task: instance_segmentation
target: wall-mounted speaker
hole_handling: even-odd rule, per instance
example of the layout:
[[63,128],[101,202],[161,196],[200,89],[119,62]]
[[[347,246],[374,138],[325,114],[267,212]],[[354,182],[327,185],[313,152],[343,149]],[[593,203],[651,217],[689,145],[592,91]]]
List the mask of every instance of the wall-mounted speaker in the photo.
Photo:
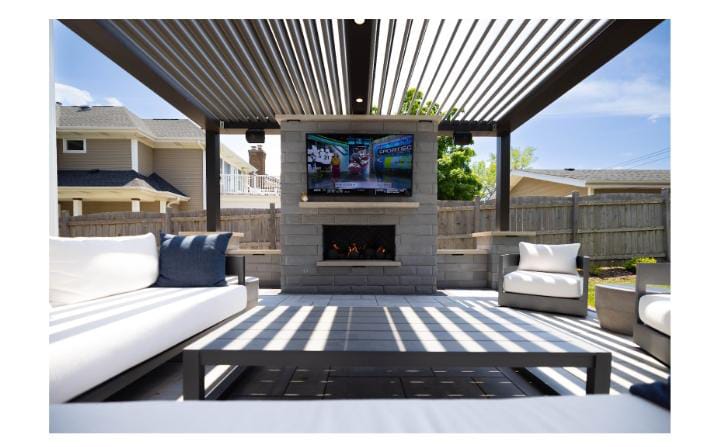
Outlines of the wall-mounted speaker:
[[248,143],[265,143],[265,131],[257,129],[248,129],[245,134]]
[[464,146],[470,145],[472,142],[472,133],[468,132],[455,132],[453,135],[453,141],[455,145]]

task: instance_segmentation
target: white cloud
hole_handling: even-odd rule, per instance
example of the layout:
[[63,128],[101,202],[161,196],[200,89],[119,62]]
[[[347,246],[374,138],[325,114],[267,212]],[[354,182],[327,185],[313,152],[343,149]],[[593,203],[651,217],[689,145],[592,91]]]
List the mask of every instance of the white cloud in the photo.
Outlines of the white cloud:
[[65,105],[75,105],[79,106],[86,105],[90,105],[93,100],[93,98],[89,91],[84,90],[68,85],[59,83],[55,83],[55,100],[60,102]]
[[642,116],[653,122],[662,117],[669,116],[670,110],[670,93],[667,85],[640,77],[632,80],[588,80],[579,84],[549,108],[546,113],[550,115],[563,115],[572,114],[576,115],[633,116]]
[[55,100],[65,105],[75,106],[94,105],[123,106],[122,102],[117,97],[105,97],[103,101],[96,101],[90,92],[70,85],[59,83],[55,83]]
[[105,105],[114,106],[118,107],[123,106],[123,104],[120,100],[115,97],[106,97],[105,100]]

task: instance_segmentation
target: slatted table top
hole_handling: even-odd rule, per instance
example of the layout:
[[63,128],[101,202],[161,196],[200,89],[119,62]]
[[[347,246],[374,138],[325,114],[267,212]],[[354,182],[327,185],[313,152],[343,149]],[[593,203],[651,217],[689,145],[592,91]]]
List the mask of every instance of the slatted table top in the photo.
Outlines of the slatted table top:
[[247,351],[322,352],[402,352],[531,353],[601,353],[605,350],[512,309],[495,307],[470,308],[464,307],[347,307],[325,306],[258,306],[239,316],[188,346],[185,350],[209,352]]

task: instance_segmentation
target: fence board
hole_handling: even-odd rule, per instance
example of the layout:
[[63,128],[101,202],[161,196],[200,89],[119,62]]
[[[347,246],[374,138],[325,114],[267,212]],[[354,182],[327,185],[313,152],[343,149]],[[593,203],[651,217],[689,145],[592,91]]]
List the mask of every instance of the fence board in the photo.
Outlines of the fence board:
[[[512,199],[510,209],[510,229],[514,231],[536,231],[536,242],[554,244],[569,243],[575,239],[582,244],[582,253],[596,260],[621,260],[636,256],[666,257],[669,249],[669,236],[665,230],[670,225],[669,193],[660,194],[608,194],[579,197],[523,197]],[[103,213],[72,217],[65,211],[60,216],[60,236],[112,236],[167,232],[172,233],[183,231],[205,231],[206,211],[186,211],[165,214],[144,212]],[[473,232],[494,230],[495,210],[493,201],[438,201],[438,248],[475,249],[475,240],[470,236]],[[219,230],[244,233],[241,248],[275,248],[279,247],[280,209],[222,209]]]

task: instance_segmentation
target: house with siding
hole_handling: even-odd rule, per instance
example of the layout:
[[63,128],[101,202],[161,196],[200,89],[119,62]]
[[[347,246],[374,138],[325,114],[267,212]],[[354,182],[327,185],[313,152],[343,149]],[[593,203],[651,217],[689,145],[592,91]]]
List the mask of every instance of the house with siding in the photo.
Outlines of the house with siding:
[[510,189],[512,197],[531,196],[567,196],[575,192],[582,196],[609,193],[658,193],[664,188],[670,188],[670,170],[609,169],[604,170],[548,169],[511,170]]
[[[170,208],[177,210],[201,210],[205,208],[205,178],[204,155],[205,139],[203,130],[188,119],[141,119],[125,107],[105,106],[63,106],[57,104],[57,142],[58,190],[60,209],[75,215],[116,211],[138,211],[165,212]],[[226,180],[253,176],[258,169],[221,144],[222,171],[225,183],[237,184]],[[223,191],[232,196],[232,186]],[[246,188],[244,192],[249,195],[253,192]]]

